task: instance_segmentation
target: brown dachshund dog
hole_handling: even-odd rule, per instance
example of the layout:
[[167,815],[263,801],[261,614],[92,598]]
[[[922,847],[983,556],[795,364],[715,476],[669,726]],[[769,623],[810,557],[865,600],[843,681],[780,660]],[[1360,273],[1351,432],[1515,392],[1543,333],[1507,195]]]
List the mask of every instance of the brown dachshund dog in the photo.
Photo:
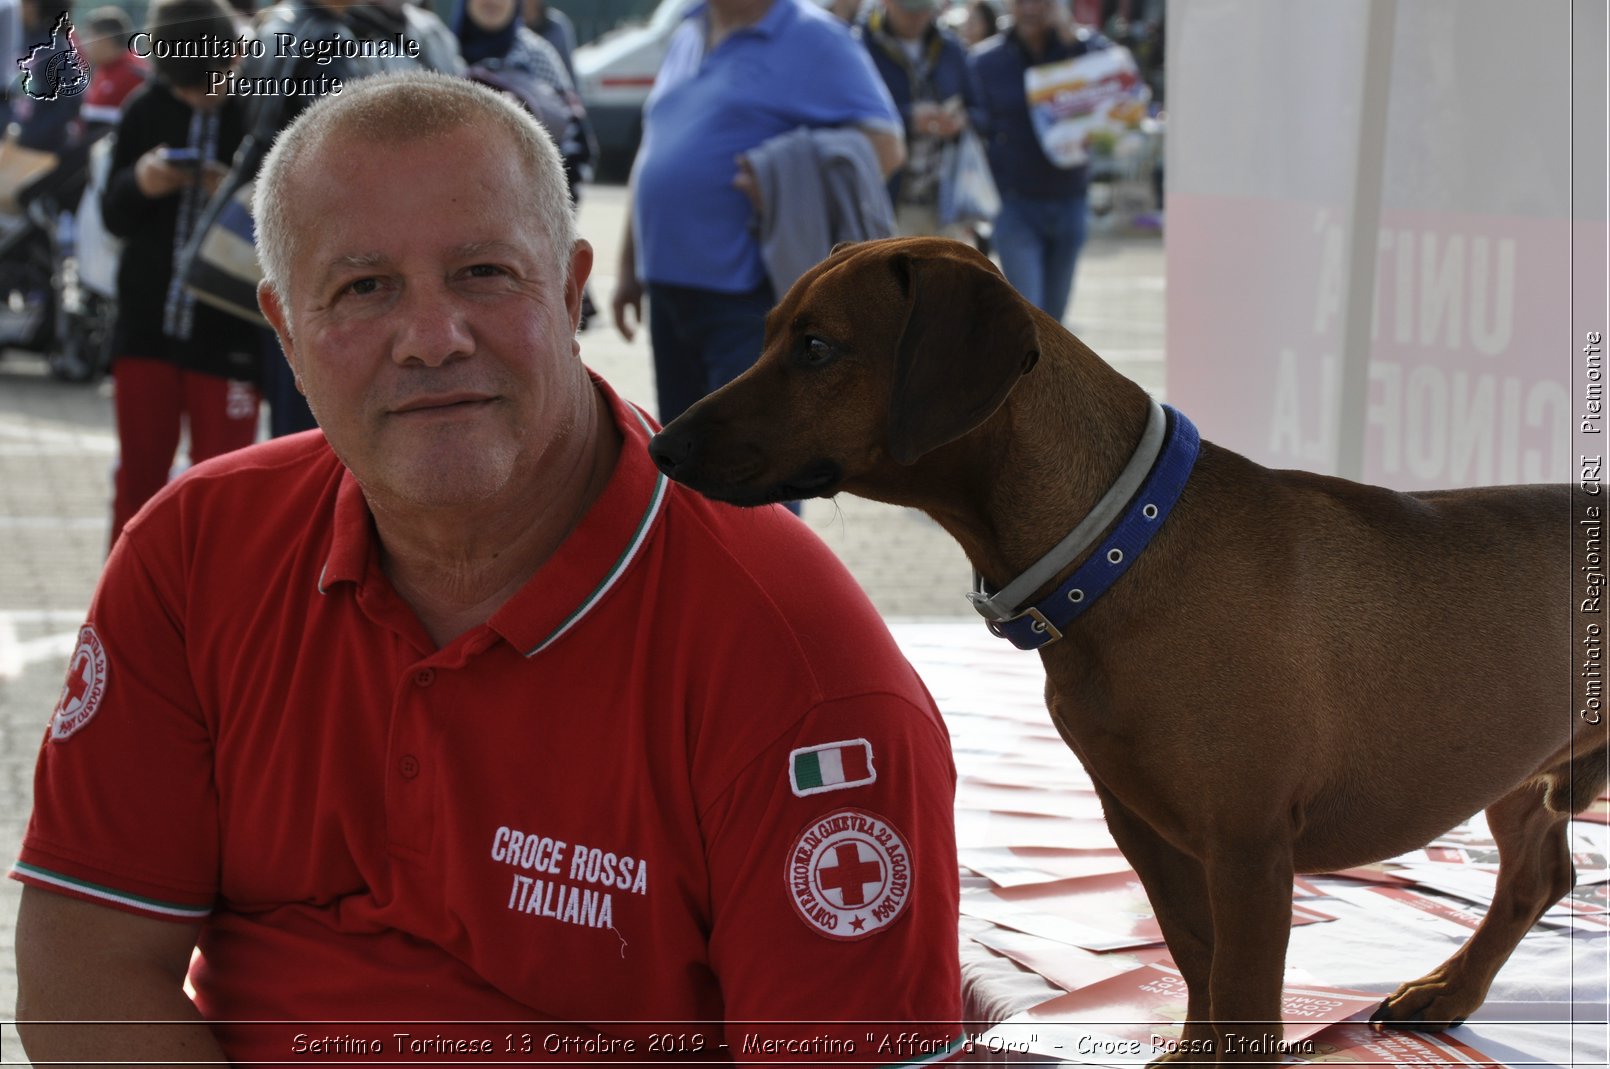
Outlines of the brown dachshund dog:
[[[1496,973],[1537,918],[1574,885],[1566,824],[1605,784],[1607,735],[1573,665],[1572,488],[1555,486],[1402,493],[1298,471],[1275,471],[1204,441],[1177,502],[1130,568],[1058,640],[1042,647],[1050,716],[1095,783],[1113,835],[1144,883],[1189,993],[1183,1060],[1275,1063],[1294,873],[1322,873],[1410,851],[1485,808],[1502,860],[1495,901],[1479,929],[1446,963],[1388,996],[1373,1019],[1382,1024],[1435,1029],[1462,1020],[1481,1004]],[[665,473],[713,498],[744,505],[846,492],[924,510],[956,538],[992,590],[1040,559],[1091,511],[1129,464],[1154,408],[1149,398],[1056,322],[1021,299],[986,258],[961,242],[896,238],[843,247],[800,279],[768,317],[764,353],[749,372],[688,410],[654,439],[650,450]],[[1037,600],[1065,579],[1076,560],[1033,593]]]

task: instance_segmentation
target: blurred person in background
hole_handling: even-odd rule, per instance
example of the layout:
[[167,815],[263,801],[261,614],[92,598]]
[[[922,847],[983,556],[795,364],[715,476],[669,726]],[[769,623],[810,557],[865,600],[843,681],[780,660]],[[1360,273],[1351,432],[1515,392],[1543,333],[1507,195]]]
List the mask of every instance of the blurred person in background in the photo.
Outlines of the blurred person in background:
[[354,29],[361,38],[386,38],[401,34],[404,40],[418,42],[420,47],[417,60],[405,56],[384,58],[380,61],[383,70],[406,70],[418,67],[461,75],[464,68],[454,34],[428,4],[417,3],[412,0],[371,0],[350,7],[348,14]]
[[961,40],[936,24],[939,0],[882,0],[860,26],[862,40],[903,119],[908,159],[889,179],[888,187],[900,235],[941,235],[967,239],[967,227],[942,228],[937,211],[943,148],[968,128],[981,103]]
[[827,0],[826,9],[847,25],[854,25],[858,19],[863,5],[862,0]]
[[761,353],[765,317],[775,301],[753,225],[759,194],[737,157],[799,127],[854,127],[868,136],[885,179],[905,161],[900,116],[868,56],[846,26],[809,0],[707,0],[677,28],[644,110],[644,134],[633,168],[629,209],[612,307],[617,329],[629,340],[641,318],[643,297],[648,296],[659,418],[664,423],[748,368]]
[[11,118],[16,128],[9,132],[23,148],[60,154],[73,140],[89,74],[82,57],[78,54],[70,21],[71,3],[64,0],[21,0],[21,37],[15,61],[22,74],[16,81],[11,100]]
[[999,33],[1000,14],[995,4],[988,0],[973,0],[966,7],[966,16],[959,29],[959,36],[966,47],[971,48]]
[[[54,52],[54,45],[35,55],[27,65],[38,84],[30,84],[34,97],[18,108],[18,115],[25,117],[19,129],[19,142],[25,146],[45,149],[57,155],[54,168],[31,187],[19,192],[20,203],[46,199],[50,211],[68,210],[83,197],[90,151],[93,143],[116,127],[124,101],[145,82],[149,69],[145,61],[131,54],[128,45],[133,31],[130,19],[121,9],[107,6],[95,10],[82,20],[82,27],[66,37],[67,53]],[[38,99],[39,92],[60,91],[64,96],[55,100]],[[60,81],[62,77],[81,81],[78,92]],[[40,63],[41,56],[55,56]]]
[[114,481],[112,540],[114,545],[127,521],[167,483],[183,427],[188,430],[190,459],[193,464],[252,444],[257,429],[260,351],[255,326],[195,300],[176,276],[175,267],[208,198],[216,188],[245,133],[244,99],[206,91],[209,75],[233,68],[233,59],[163,57],[163,53],[193,51],[206,40],[229,39],[235,30],[230,11],[216,0],[160,0],[149,12],[156,78],[129,99],[119,124],[101,213],[107,230],[125,240],[117,275],[117,319],[114,334],[114,395],[120,457]]
[[[559,49],[524,23],[520,15],[519,0],[461,0],[451,22],[469,77],[512,96],[541,123],[560,151],[573,206],[579,203],[580,187],[590,174],[594,141],[585,110]],[[589,292],[585,292],[580,329],[585,329],[596,312]]]
[[91,77],[80,112],[80,119],[89,127],[99,124],[114,125],[118,122],[124,101],[145,82],[149,69],[147,61],[133,54],[129,46],[134,27],[128,15],[121,8],[105,6],[91,12],[85,22],[83,53],[92,68]]
[[576,80],[573,57],[577,42],[574,26],[568,16],[562,11],[549,5],[546,0],[523,0],[523,19],[527,27],[544,39],[556,49],[572,82]]
[[[26,53],[23,44],[23,25],[20,0],[0,0],[0,56],[20,58]],[[0,129],[9,124],[11,117],[11,101],[19,82],[19,72],[14,68],[0,72]]]
[[1077,260],[1087,231],[1088,163],[1065,169],[1056,165],[1046,154],[1032,122],[1024,79],[1030,67],[1061,62],[1105,45],[1104,39],[1089,40],[1073,31],[1061,0],[1008,0],[1013,23],[1009,29],[977,46],[969,55],[982,99],[986,124],[982,131],[1002,205],[991,237],[1004,275],[1024,298],[1061,322],[1070,302]]
[[559,50],[520,20],[519,0],[460,0],[450,22],[467,75],[511,94],[539,120],[562,149],[570,108],[567,98],[574,95],[574,84]]

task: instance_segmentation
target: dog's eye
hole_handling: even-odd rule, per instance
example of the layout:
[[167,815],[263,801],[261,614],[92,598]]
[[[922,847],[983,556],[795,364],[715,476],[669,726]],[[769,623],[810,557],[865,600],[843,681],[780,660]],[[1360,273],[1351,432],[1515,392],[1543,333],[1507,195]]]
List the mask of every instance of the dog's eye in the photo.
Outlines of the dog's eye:
[[807,339],[802,356],[803,363],[807,366],[814,367],[819,367],[833,360],[836,355],[834,348],[827,342],[820,338],[812,337]]

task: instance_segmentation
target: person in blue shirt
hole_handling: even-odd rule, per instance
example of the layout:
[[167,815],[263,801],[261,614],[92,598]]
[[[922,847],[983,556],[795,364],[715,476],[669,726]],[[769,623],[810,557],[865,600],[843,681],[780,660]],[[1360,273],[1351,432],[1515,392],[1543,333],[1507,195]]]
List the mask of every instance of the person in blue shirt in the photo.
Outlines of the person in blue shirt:
[[629,340],[642,320],[642,299],[647,296],[660,421],[667,423],[693,403],[747,369],[762,351],[765,316],[775,301],[752,225],[758,193],[737,162],[739,155],[797,127],[855,127],[869,137],[885,178],[905,161],[900,116],[868,56],[846,26],[808,0],[710,0],[695,7],[675,32],[644,111],[644,133],[632,171],[631,201],[612,307],[616,327]]
[[993,241],[1004,275],[1025,299],[1060,321],[1070,303],[1077,259],[1085,238],[1087,219],[1088,166],[1060,168],[1047,157],[1032,124],[1025,86],[1025,73],[1031,67],[1063,61],[1106,44],[1105,39],[1072,33],[1059,0],[1010,0],[1011,28],[975,46],[969,57],[981,94],[987,124],[982,130],[992,171],[1001,199],[1001,210],[994,224]]
[[[960,39],[936,26],[937,0],[883,0],[860,25],[861,38],[904,119],[908,162],[888,180],[899,232],[904,235],[936,235],[942,233],[937,207],[943,146],[955,140],[971,123],[981,101]],[[954,228],[947,236],[964,237],[964,228]]]

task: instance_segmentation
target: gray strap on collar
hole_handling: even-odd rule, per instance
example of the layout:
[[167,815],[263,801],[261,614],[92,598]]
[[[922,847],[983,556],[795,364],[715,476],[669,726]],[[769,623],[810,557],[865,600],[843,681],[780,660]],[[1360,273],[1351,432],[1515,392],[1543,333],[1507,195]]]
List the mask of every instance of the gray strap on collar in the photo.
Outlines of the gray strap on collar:
[[1006,622],[1018,614],[1019,606],[1038,590],[1050,584],[1062,570],[1081,556],[1107,527],[1121,514],[1152,468],[1165,440],[1166,416],[1162,406],[1151,398],[1148,422],[1135,452],[1112,486],[1087,516],[1045,556],[993,595],[989,593],[982,576],[974,571],[974,590],[967,595],[974,608],[986,619]]

